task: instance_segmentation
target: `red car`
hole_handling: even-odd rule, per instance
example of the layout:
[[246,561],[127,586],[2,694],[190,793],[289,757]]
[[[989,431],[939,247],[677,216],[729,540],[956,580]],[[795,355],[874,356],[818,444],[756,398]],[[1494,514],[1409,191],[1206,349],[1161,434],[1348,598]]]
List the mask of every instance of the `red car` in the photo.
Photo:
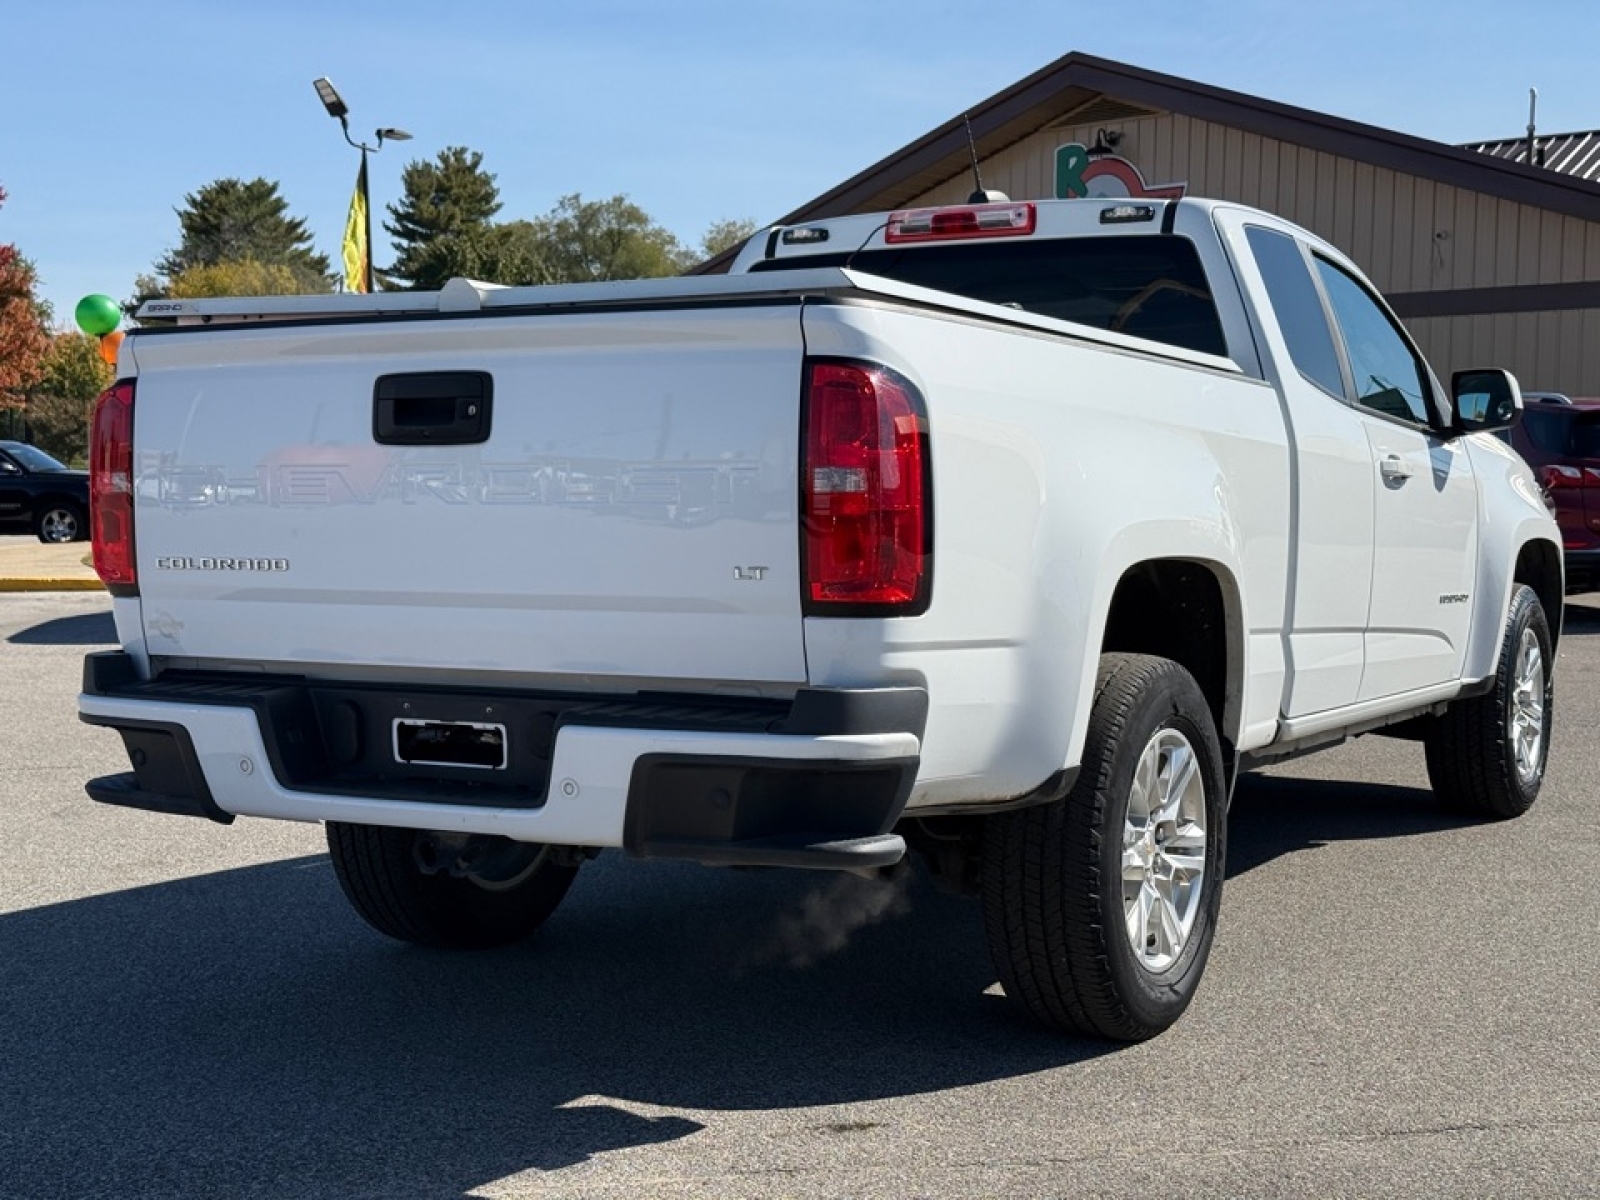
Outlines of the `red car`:
[[1600,591],[1600,399],[1575,399],[1569,402],[1529,402],[1519,423],[1501,435],[1533,469],[1559,525],[1563,539],[1567,592]]

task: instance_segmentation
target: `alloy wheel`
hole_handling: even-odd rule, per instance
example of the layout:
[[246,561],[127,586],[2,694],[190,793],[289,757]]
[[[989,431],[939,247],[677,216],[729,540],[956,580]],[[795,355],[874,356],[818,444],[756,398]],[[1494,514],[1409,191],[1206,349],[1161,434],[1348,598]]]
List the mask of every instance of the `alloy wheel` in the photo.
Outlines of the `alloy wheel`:
[[1205,883],[1207,840],[1204,775],[1192,745],[1182,732],[1169,727],[1158,730],[1144,748],[1137,765],[1129,795],[1122,856],[1124,927],[1138,962],[1152,973],[1168,969],[1182,954],[1200,912]]

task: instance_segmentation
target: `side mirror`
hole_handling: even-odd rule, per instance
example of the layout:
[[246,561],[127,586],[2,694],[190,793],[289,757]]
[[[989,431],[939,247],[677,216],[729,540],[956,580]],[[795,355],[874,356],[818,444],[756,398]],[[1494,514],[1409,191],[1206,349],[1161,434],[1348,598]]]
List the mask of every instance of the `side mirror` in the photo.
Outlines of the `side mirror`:
[[1454,431],[1464,433],[1493,431],[1509,428],[1520,420],[1524,407],[1523,395],[1514,376],[1504,370],[1470,370],[1455,372],[1452,379],[1452,422]]

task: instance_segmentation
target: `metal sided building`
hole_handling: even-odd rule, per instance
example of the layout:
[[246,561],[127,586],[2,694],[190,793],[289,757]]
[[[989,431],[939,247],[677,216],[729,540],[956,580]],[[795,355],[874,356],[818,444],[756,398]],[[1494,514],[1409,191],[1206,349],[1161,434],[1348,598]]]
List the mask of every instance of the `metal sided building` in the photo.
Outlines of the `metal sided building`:
[[[1512,369],[1525,389],[1600,397],[1600,149],[1600,135],[1560,135],[1540,141],[1529,166],[1526,140],[1451,146],[1073,52],[968,110],[984,185],[1018,199],[1087,195],[1195,195],[1233,200],[1276,213],[1315,232],[1351,255],[1386,295],[1448,387],[1450,372],[1479,365]],[[961,115],[780,219],[785,224],[848,213],[963,202],[975,186],[966,126]],[[728,254],[698,269],[725,269]]]

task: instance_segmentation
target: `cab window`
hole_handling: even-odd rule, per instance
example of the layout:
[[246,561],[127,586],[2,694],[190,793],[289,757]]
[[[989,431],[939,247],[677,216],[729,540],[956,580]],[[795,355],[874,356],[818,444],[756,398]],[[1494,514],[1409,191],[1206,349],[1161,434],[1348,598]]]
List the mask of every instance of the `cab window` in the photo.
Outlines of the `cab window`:
[[1213,355],[1226,356],[1227,345],[1217,309],[1197,249],[1190,239],[1174,235],[1131,235],[926,245],[795,256],[754,263],[751,273],[846,265],[886,278]]
[[1279,327],[1296,369],[1308,380],[1339,399],[1345,394],[1336,347],[1328,324],[1327,315],[1299,245],[1290,236],[1258,226],[1250,226],[1245,233],[1264,283]]
[[1314,260],[1343,340],[1353,379],[1356,405],[1402,422],[1431,426],[1429,377],[1424,366],[1387,313],[1355,278],[1336,265],[1319,257]]

